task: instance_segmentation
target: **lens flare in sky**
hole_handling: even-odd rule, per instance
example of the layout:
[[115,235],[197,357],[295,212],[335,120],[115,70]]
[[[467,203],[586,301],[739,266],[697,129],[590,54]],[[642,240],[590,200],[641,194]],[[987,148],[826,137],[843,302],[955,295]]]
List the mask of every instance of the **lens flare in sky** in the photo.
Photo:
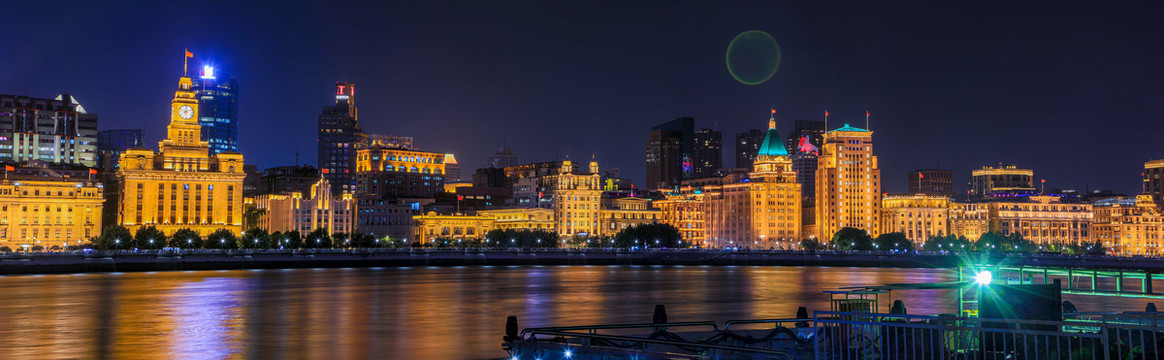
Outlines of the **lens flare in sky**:
[[727,68],[731,76],[741,83],[749,85],[759,85],[770,79],[777,71],[781,62],[781,51],[779,45],[772,36],[765,32],[758,30],[749,30],[738,35],[732,40],[728,47],[725,58]]

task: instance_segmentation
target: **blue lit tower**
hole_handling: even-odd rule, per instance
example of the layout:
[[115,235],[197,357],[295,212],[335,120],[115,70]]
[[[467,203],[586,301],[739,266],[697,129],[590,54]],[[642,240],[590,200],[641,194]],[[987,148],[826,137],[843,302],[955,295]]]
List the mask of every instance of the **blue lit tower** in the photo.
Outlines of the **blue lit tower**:
[[199,100],[199,123],[202,127],[201,136],[203,141],[209,142],[209,151],[211,155],[229,151],[238,151],[238,83],[233,78],[219,76],[212,66],[204,66],[202,73],[198,81],[194,82],[193,88]]

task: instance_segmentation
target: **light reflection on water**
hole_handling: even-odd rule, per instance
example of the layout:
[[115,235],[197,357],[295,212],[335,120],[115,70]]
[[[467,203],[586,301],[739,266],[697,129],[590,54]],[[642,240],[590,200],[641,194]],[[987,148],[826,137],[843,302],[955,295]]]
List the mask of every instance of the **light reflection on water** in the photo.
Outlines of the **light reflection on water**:
[[[281,271],[176,272],[0,277],[0,359],[302,358],[307,359],[479,359],[504,357],[500,344],[506,315],[518,315],[521,327],[648,322],[655,304],[666,304],[670,321],[681,321],[792,317],[800,304],[812,310],[828,310],[828,297],[820,292],[845,286],[916,282],[954,281],[953,271],[930,269],[783,267],[636,267],[573,266],[569,267],[482,267],[383,269],[309,269]],[[911,313],[955,313],[955,293],[945,290],[895,292],[892,298],[904,298]],[[1141,310],[1148,300],[1064,296],[1084,311]]]

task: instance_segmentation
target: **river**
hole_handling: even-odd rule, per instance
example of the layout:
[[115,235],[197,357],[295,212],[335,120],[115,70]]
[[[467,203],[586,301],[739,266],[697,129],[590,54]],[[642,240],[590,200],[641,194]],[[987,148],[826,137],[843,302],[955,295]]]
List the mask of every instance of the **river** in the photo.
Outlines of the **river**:
[[[956,274],[951,270],[883,268],[707,266],[557,266],[487,267],[437,267],[121,273],[0,277],[0,359],[231,359],[254,358],[289,359],[494,359],[506,356],[500,347],[506,315],[517,315],[521,327],[649,322],[655,304],[666,304],[670,321],[683,321],[791,317],[801,304],[811,310],[828,310],[828,297],[820,291],[851,285],[951,281]],[[893,294],[905,300],[910,313],[955,313],[955,293],[944,289]],[[1142,310],[1148,300],[1065,296],[1083,311]]]

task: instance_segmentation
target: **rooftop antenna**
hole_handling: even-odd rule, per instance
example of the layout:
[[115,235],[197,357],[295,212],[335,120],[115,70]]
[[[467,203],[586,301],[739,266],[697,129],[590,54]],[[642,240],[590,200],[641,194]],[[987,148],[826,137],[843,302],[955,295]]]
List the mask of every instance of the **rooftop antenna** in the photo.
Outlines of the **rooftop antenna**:
[[296,147],[295,150],[295,165],[297,168],[300,167],[299,158],[299,147]]

